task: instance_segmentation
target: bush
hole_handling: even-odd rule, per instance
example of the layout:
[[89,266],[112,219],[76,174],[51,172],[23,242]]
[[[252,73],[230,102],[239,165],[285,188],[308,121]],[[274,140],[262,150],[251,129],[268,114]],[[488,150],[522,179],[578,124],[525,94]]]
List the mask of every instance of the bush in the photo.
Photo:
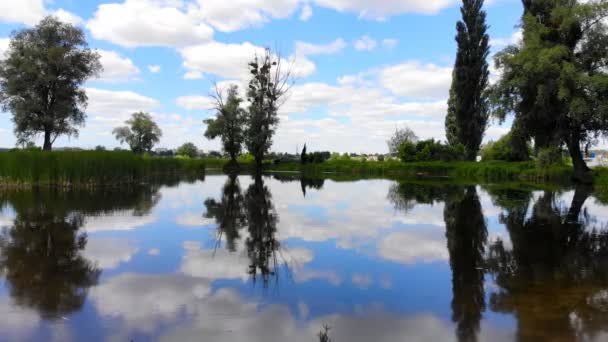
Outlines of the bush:
[[465,151],[464,146],[460,145],[461,144],[455,146],[447,145],[433,139],[424,140],[417,143],[407,142],[402,143],[399,149],[399,158],[404,162],[438,161],[449,161],[464,160]]
[[[508,133],[495,142],[490,142],[481,150],[482,160],[485,161],[499,160],[500,161],[521,161],[521,156],[518,156],[513,149],[512,138],[512,134]],[[528,146],[527,151],[527,155],[525,156],[525,160],[529,159],[531,151],[531,146]]]
[[550,147],[548,148],[540,149],[537,156],[537,165],[541,168],[548,168],[553,165],[560,164],[563,162],[561,149],[557,147]]

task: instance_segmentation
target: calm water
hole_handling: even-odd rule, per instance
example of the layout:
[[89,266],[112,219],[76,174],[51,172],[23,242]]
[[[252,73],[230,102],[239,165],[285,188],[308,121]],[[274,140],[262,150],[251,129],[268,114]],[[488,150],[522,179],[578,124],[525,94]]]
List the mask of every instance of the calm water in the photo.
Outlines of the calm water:
[[385,180],[338,182],[327,180],[302,180],[289,175],[252,179],[249,175],[232,178],[220,175],[196,180],[133,189],[119,193],[103,192],[52,193],[48,192],[0,192],[0,340],[115,341],[316,341],[319,330],[328,324],[332,341],[537,341],[608,341],[608,208],[584,188],[549,191],[503,186],[418,185]]

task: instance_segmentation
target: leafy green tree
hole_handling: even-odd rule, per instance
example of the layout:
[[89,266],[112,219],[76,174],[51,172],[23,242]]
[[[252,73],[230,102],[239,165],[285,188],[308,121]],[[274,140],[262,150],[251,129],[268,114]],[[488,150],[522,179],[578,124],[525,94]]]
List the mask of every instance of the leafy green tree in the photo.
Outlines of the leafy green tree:
[[308,162],[307,149],[306,145],[305,143],[301,153],[300,158],[301,164],[306,164]]
[[245,125],[246,111],[241,106],[242,100],[238,95],[238,89],[236,85],[231,85],[228,89],[226,99],[222,94],[221,90],[216,87],[216,94],[214,95],[216,114],[215,118],[210,118],[203,121],[207,126],[205,136],[209,139],[214,139],[220,137],[224,151],[231,157],[231,163],[236,165],[238,156],[241,152],[243,143],[245,138]]
[[13,33],[5,59],[0,62],[0,100],[4,110],[13,114],[14,129],[18,142],[28,141],[40,134],[44,137],[43,150],[51,150],[54,142],[60,135],[78,136],[78,127],[83,126],[86,118],[84,111],[87,104],[87,95],[81,86],[90,77],[98,75],[102,68],[99,54],[89,49],[82,29],[67,23],[63,23],[54,17],[48,16],[40,21],[35,27],[22,29]]
[[138,113],[133,113],[131,118],[125,122],[128,125],[116,128],[112,131],[116,138],[121,144],[126,142],[134,153],[143,153],[151,151],[155,143],[158,143],[162,135],[162,131],[153,120],[150,114],[142,112],[136,112]]
[[581,146],[593,141],[600,135],[607,132],[608,107],[606,103],[608,92],[608,75],[606,69],[608,34],[603,19],[608,11],[608,2],[604,1],[585,3],[569,0],[536,1],[524,0],[524,15],[522,20],[523,44],[508,47],[496,56],[496,64],[502,71],[502,77],[493,88],[492,100],[495,114],[502,120],[511,112],[515,115],[514,124],[521,138],[530,137],[534,138],[536,152],[549,148],[557,148],[566,143],[572,159],[576,179],[584,181],[589,181],[588,168],[583,159]]
[[245,138],[245,142],[248,150],[254,157],[256,169],[260,169],[265,155],[269,150],[272,145],[272,139],[279,121],[278,115],[278,111],[284,100],[290,85],[290,70],[284,68],[280,56],[276,56],[267,48],[263,56],[256,56],[249,64],[251,78],[249,82],[247,97],[250,104],[247,114],[247,128]]
[[461,8],[462,20],[457,22],[456,27],[457,31],[456,40],[458,48],[454,68],[446,121],[446,136],[451,144],[458,142],[465,146],[466,160],[475,160],[488,122],[488,108],[485,94],[488,83],[489,73],[487,59],[489,52],[489,37],[487,33],[486,14],[482,9],[484,0],[463,0]]
[[485,161],[499,160],[504,161],[520,161],[524,159],[529,159],[529,155],[531,151],[531,146],[528,145],[525,150],[525,155],[523,158],[518,152],[514,150],[513,143],[513,132],[509,132],[503,136],[498,140],[494,142],[490,142],[481,150],[482,160]]
[[389,153],[393,154],[397,154],[399,151],[399,147],[405,142],[415,143],[418,141],[418,137],[416,135],[413,130],[408,127],[404,126],[405,127],[396,128],[394,134],[387,140],[388,150],[389,148]]
[[191,158],[195,158],[198,154],[198,150],[196,146],[192,143],[191,142],[187,142],[182,145],[176,150],[176,154],[178,155],[187,156]]

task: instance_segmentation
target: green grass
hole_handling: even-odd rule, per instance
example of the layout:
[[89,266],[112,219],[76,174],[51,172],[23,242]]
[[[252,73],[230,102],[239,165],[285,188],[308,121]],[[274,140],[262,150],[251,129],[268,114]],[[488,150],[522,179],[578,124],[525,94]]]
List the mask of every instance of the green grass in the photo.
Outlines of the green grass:
[[0,154],[0,186],[107,186],[138,182],[142,182],[156,176],[180,173],[199,173],[204,174],[205,166],[205,160],[195,159],[163,158],[136,155],[129,152],[99,151],[61,151],[53,152],[31,151],[13,151]]
[[466,180],[483,182],[506,181],[547,182],[566,182],[570,180],[572,172],[570,167],[563,165],[557,165],[547,169],[539,169],[534,162],[521,162],[517,163],[507,162],[426,162],[404,163],[397,161],[374,162],[370,161],[331,160],[323,163],[302,165],[295,163],[268,165],[266,170],[273,171],[300,171],[306,174],[334,173],[367,176],[425,178],[448,178],[458,180]]

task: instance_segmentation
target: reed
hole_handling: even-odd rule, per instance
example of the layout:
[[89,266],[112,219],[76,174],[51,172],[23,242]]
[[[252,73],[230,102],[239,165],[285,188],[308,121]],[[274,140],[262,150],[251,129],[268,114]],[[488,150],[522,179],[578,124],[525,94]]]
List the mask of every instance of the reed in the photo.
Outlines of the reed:
[[0,154],[0,185],[12,187],[27,186],[108,186],[139,182],[145,181],[155,176],[180,173],[204,173],[205,165],[204,161],[196,159],[163,158],[137,155],[130,152],[102,151],[55,151],[51,152],[33,151],[13,151]]

